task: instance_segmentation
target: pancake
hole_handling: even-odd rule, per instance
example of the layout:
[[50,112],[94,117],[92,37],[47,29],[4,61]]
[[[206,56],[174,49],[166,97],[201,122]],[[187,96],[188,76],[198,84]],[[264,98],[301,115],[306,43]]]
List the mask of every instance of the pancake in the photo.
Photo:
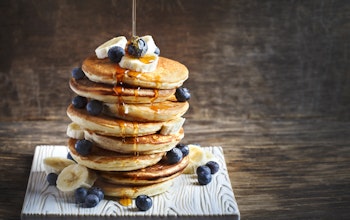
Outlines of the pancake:
[[128,121],[107,116],[103,115],[94,116],[87,113],[86,109],[78,109],[73,107],[71,104],[67,109],[67,114],[70,119],[75,123],[79,125],[82,129],[92,131],[98,134],[110,136],[123,137],[133,137],[146,135],[161,132],[162,135],[177,133],[181,128],[184,122],[184,118],[178,118],[170,121],[164,122],[144,122]]
[[89,140],[95,143],[100,147],[109,150],[123,153],[127,153],[131,154],[137,152],[143,154],[149,154],[156,153],[165,152],[173,148],[176,144],[180,142],[184,136],[184,132],[182,128],[178,133],[166,135],[156,134],[147,135],[138,137],[125,137],[125,138],[100,135],[90,131],[84,131],[85,139]]
[[110,177],[110,179],[105,178],[101,176],[101,179],[106,182],[108,183],[115,184],[121,186],[134,186],[136,187],[141,186],[145,186],[149,185],[156,184],[174,179],[176,177],[182,174],[182,170],[178,172],[173,174],[165,177],[161,177],[152,179],[147,179],[127,178],[123,178],[116,176],[115,177],[115,178]]
[[175,93],[176,89],[149,89],[137,87],[131,87],[124,84],[123,85],[119,84],[113,85],[106,84],[93,82],[86,78],[78,80],[71,78],[69,84],[72,91],[81,96],[102,101],[102,102],[113,103],[148,103],[161,102],[165,101],[171,97]]
[[155,71],[151,72],[136,72],[128,70],[122,68],[116,63],[111,62],[108,58],[102,59],[98,59],[95,55],[89,57],[84,60],[82,65],[82,69],[87,77],[92,81],[96,82],[109,84],[113,85],[122,82],[133,86],[146,88],[165,89],[173,89],[181,86],[188,77],[189,72],[187,68],[182,64],[176,61],[163,57],[159,57],[158,65]]
[[189,106],[188,102],[181,102],[165,101],[160,103],[135,104],[118,103],[116,104],[105,103],[104,113],[110,116],[119,118],[131,121],[139,121],[143,122],[152,121],[168,121],[183,116],[186,112],[188,110]]
[[101,178],[95,182],[94,186],[100,187],[104,192],[105,195],[107,196],[123,198],[135,198],[140,195],[145,195],[152,196],[157,195],[163,193],[169,189],[173,183],[173,179],[166,181],[154,184],[148,185],[138,186],[134,186],[120,185],[109,183],[105,181],[101,180]]
[[77,163],[85,166],[91,169],[103,171],[128,171],[141,169],[146,167],[151,166],[157,163],[161,160],[165,153],[158,153],[147,155],[139,155],[121,154],[116,152],[110,151],[100,148],[94,145],[91,152],[89,155],[85,156],[80,155],[75,149],[75,144],[77,140],[70,138],[68,141],[68,147],[73,158]]
[[139,170],[124,172],[99,172],[99,176],[108,182],[116,184],[125,185],[123,184],[130,185],[147,185],[162,182],[174,178],[182,173],[182,172],[187,166],[189,162],[189,157],[184,157],[179,163],[173,164],[168,164],[165,159],[162,160],[156,164]]
[[84,129],[93,131],[99,134],[112,136],[123,137],[128,137],[141,136],[149,134],[157,133],[162,127],[162,122],[154,122],[144,123],[134,122],[122,120],[118,120],[114,118],[102,115],[95,116],[88,114],[85,109],[77,109],[70,105],[67,110],[67,114],[70,119]]

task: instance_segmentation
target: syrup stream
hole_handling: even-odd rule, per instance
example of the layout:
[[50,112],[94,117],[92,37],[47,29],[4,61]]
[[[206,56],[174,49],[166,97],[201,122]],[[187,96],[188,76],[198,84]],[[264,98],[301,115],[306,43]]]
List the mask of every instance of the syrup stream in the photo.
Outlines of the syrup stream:
[[[132,3],[132,37],[136,36],[136,0],[133,0]],[[138,138],[137,140],[138,132],[138,125],[137,123],[133,123],[134,131],[134,135],[133,133],[134,139],[134,145],[135,155],[138,155],[137,148],[137,144]],[[119,203],[123,206],[130,206],[132,203],[132,199],[125,196],[123,196],[123,197],[119,199]],[[120,123],[120,125],[122,129],[121,133],[124,140],[125,136],[125,123]],[[120,99],[118,104],[119,106],[120,107],[123,105],[123,101],[121,100]],[[135,91],[135,95],[137,98],[138,94],[138,91],[139,90]],[[119,113],[121,113],[121,109],[119,108]],[[115,92],[118,94],[118,91]],[[125,113],[124,111],[123,114]]]
[[136,0],[133,0],[132,3],[132,35],[133,37],[136,36]]

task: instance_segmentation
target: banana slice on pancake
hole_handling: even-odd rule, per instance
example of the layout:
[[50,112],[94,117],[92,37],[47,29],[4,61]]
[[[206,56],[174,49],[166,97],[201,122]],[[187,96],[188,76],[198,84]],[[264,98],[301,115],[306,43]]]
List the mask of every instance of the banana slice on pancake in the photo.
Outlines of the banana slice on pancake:
[[173,88],[169,89],[152,89],[147,88],[135,87],[126,86],[125,84],[121,85],[122,84],[111,85],[103,83],[97,83],[89,80],[85,78],[78,80],[71,78],[69,84],[72,91],[81,96],[102,101],[102,102],[113,103],[149,103],[162,102],[167,100],[171,98],[177,90]]
[[84,129],[83,129],[77,124],[73,122],[71,123],[67,126],[67,128],[66,133],[68,137],[76,139],[84,139]]
[[91,152],[89,155],[85,156],[80,155],[75,149],[75,144],[77,140],[69,138],[68,143],[68,147],[74,160],[78,163],[91,169],[103,171],[127,171],[141,169],[146,167],[151,166],[159,162],[163,158],[164,153],[156,153],[148,155],[139,155],[121,154],[116,152],[105,150],[96,146],[93,147]]
[[152,72],[137,72],[128,70],[122,68],[116,63],[111,62],[108,58],[99,59],[95,56],[91,56],[83,61],[82,68],[85,74],[91,81],[113,85],[120,83],[123,83],[138,87],[146,88],[165,89],[173,89],[181,86],[188,77],[189,72],[186,66],[176,61],[163,57],[159,57],[157,68]]
[[180,129],[178,133],[166,135],[157,134],[159,133],[135,137],[115,137],[102,135],[89,131],[84,132],[85,139],[89,140],[96,144],[100,147],[107,150],[128,154],[138,153],[143,154],[150,154],[164,152],[171,150],[176,144],[180,142],[184,136],[184,130]]

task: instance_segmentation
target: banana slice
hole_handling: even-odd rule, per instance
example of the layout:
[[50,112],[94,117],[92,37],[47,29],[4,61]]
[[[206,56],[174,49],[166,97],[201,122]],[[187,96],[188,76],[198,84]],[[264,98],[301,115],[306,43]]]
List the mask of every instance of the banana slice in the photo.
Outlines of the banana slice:
[[97,174],[93,171],[84,166],[77,164],[72,164],[62,170],[60,174],[58,176],[56,183],[57,183],[57,187],[60,191],[67,192],[73,191],[78,188],[80,187],[84,187],[89,188],[93,185],[97,178]]
[[145,55],[147,56],[148,55],[152,55],[156,54],[154,53],[157,47],[154,41],[152,36],[150,35],[144,35],[146,36],[142,36],[141,39],[143,39],[147,45],[148,48]]
[[134,71],[139,72],[151,72],[155,70],[157,66],[159,58],[157,55],[148,55],[146,54],[145,56],[140,58],[136,58],[129,56],[123,56],[120,62],[119,63],[120,67]]
[[189,159],[190,161],[188,165],[185,169],[183,173],[186,174],[195,174],[196,172],[197,167],[204,165],[208,162],[211,161],[217,161],[217,159],[211,152],[207,151],[198,145],[189,144]]
[[185,121],[185,118],[181,117],[174,119],[164,123],[161,128],[160,132],[162,135],[166,135],[175,134],[179,132],[179,131],[182,127]]
[[84,130],[77,124],[73,122],[68,125],[66,133],[68,137],[76,139],[84,139]]
[[121,36],[113,38],[99,46],[100,47],[97,47],[95,51],[96,55],[99,59],[103,59],[107,57],[108,57],[108,50],[112,47],[117,46],[121,46],[119,47],[125,48],[127,43],[127,39],[124,36]]
[[206,160],[204,164],[205,164],[210,161],[213,161],[218,162],[218,159],[214,156],[216,155],[214,155],[209,151],[205,151]]
[[196,168],[202,164],[205,160],[206,156],[202,148],[198,145],[194,145],[190,144],[189,147],[189,163],[187,167],[185,169],[183,173],[188,174],[193,174],[196,172]]
[[48,158],[44,158],[43,163],[46,174],[53,173],[59,174],[64,168],[75,163],[74,161],[66,158],[60,157],[46,157]]

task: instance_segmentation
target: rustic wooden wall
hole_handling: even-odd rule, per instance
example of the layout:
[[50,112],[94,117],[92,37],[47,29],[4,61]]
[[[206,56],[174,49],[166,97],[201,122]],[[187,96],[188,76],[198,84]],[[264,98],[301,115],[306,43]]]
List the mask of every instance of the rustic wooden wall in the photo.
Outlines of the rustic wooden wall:
[[[318,117],[323,116],[350,119],[350,96],[348,60],[349,38],[349,22],[346,18],[349,13],[349,5],[347,1],[203,1],[165,1],[157,0],[139,1],[137,13],[137,31],[139,35],[152,34],[161,49],[162,55],[181,61],[190,68],[190,78],[186,84],[192,91],[191,109],[188,118],[218,118],[227,117],[252,118],[269,117],[273,118],[288,117]],[[65,117],[65,108],[70,101],[70,93],[67,83],[71,69],[79,64],[85,56],[92,53],[96,46],[113,36],[121,34],[129,36],[131,31],[131,1],[126,0],[116,1],[61,1],[50,0],[46,1],[0,1],[1,22],[1,40],[0,89],[2,96],[0,103],[0,120],[61,119]]]

